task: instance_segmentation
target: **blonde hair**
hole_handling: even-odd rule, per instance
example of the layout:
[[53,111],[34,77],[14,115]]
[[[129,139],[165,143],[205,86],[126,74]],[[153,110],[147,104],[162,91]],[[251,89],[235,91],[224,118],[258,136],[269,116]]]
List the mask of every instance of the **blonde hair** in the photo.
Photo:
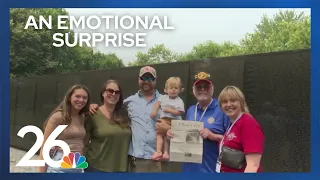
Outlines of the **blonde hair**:
[[182,83],[180,78],[178,77],[171,77],[166,81],[165,85],[165,89],[170,88],[168,87],[178,86],[181,90],[182,88]]
[[250,113],[246,102],[245,97],[241,90],[235,86],[226,86],[221,92],[218,98],[219,104],[221,108],[222,106],[222,104],[228,96],[229,97],[232,99],[238,100],[240,101],[241,111],[246,113]]

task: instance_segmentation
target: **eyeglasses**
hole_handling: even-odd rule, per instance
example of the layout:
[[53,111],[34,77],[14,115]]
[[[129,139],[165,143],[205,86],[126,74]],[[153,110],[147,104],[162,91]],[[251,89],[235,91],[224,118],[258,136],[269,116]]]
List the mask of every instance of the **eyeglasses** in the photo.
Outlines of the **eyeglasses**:
[[197,91],[201,91],[202,89],[207,90],[209,90],[211,88],[211,84],[206,83],[204,84],[197,84],[195,87]]
[[108,89],[104,90],[108,93],[106,94],[113,95],[120,95],[120,91],[118,90]]
[[139,78],[141,79],[139,80],[143,81],[147,81],[151,82],[155,80],[156,79],[152,76],[146,77],[147,76],[143,76]]

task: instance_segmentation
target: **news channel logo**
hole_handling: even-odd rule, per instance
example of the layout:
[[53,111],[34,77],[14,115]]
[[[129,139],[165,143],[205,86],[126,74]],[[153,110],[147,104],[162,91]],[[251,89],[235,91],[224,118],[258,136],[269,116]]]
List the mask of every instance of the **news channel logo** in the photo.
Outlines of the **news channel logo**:
[[[21,159],[16,165],[18,167],[42,167],[46,165],[46,164],[51,167],[55,168],[74,169],[84,169],[88,167],[88,163],[86,162],[86,158],[78,152],[71,152],[69,146],[65,141],[61,140],[56,140],[57,137],[66,129],[68,125],[59,125],[49,136],[43,145],[44,137],[43,133],[41,129],[35,126],[27,125],[20,129],[17,135],[22,138],[28,133],[34,133],[36,136],[36,141],[27,153]],[[58,161],[53,160],[51,156],[50,157],[50,152],[53,147],[59,147],[63,152],[63,158]],[[30,160],[37,152],[43,146],[42,150],[43,160]]]
[[86,162],[86,158],[79,153],[80,152],[72,153],[72,152],[67,155],[69,156],[64,156],[63,158],[63,162],[61,162],[61,168],[68,169],[84,169],[88,167],[88,163]]

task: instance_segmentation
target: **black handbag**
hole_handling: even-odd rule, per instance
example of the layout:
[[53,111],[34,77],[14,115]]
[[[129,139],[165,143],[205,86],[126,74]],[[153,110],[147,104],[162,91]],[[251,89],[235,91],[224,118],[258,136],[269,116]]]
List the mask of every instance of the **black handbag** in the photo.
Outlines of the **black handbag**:
[[246,167],[246,161],[244,153],[242,151],[234,149],[224,146],[223,145],[221,151],[219,159],[221,163],[231,168],[236,169],[242,169]]

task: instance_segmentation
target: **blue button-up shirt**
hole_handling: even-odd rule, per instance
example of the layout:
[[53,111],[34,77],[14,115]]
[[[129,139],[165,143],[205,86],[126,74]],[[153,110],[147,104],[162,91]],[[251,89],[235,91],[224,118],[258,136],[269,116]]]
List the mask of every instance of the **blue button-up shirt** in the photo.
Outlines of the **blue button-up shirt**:
[[156,150],[156,136],[155,125],[158,118],[159,120],[159,114],[155,119],[151,119],[150,115],[154,104],[158,99],[161,95],[157,90],[154,97],[151,101],[147,102],[139,90],[135,95],[130,96],[124,100],[124,104],[126,104],[128,109],[129,116],[131,120],[132,140],[130,145],[128,154],[137,158],[150,159],[153,154]]

